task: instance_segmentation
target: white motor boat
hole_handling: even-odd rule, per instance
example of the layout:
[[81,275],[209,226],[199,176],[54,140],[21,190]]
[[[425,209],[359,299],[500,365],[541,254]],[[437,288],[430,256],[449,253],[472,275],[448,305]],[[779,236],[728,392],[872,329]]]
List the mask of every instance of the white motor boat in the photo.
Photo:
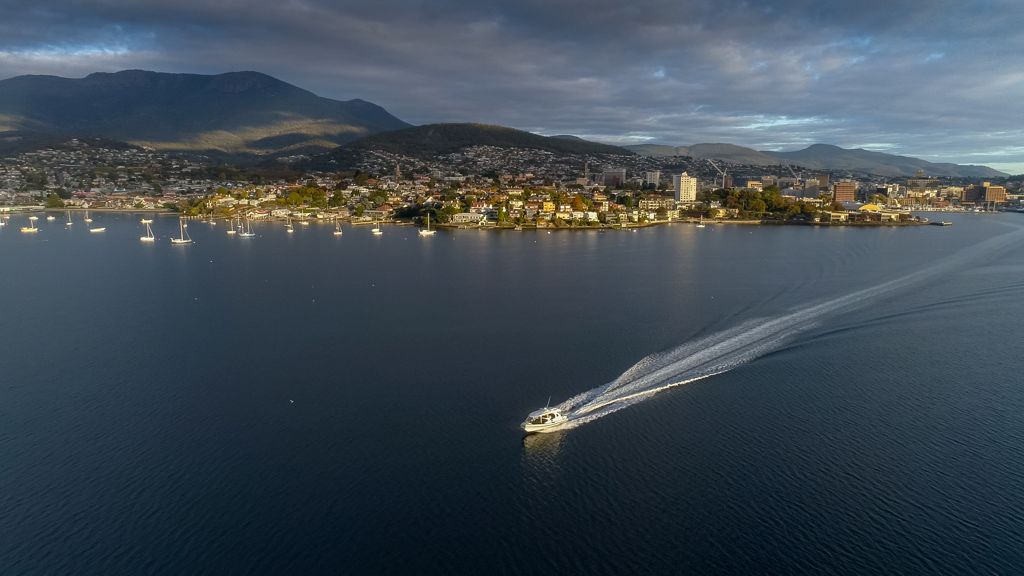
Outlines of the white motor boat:
[[528,433],[545,433],[554,431],[562,427],[569,419],[557,408],[546,407],[530,413],[525,421],[521,424],[521,428]]

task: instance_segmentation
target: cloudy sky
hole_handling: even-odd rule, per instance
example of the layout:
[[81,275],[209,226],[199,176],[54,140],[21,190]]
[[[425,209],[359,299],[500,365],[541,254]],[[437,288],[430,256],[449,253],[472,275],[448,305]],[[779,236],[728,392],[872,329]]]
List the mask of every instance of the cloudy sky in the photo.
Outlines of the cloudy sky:
[[547,134],[570,133],[612,143],[663,143],[730,142],[762,149],[789,150],[820,142],[917,156],[928,160],[985,164],[1019,174],[1024,170],[1024,4],[1018,0],[860,0],[853,2],[814,0],[749,1],[715,0],[253,0],[78,0],[74,1],[0,0],[0,78],[32,73],[80,77],[92,72],[138,68],[169,72],[215,73],[256,69],[334,99],[370,99],[408,122],[473,121],[500,124]]

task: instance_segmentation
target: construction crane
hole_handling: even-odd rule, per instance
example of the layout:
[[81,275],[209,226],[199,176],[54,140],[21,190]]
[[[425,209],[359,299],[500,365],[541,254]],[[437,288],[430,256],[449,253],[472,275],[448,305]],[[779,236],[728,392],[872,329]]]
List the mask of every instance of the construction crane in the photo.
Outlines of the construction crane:
[[[727,173],[728,172],[724,171],[709,158],[708,157],[707,161],[721,176],[722,182],[721,189],[724,189],[726,185],[726,181]],[[716,180],[717,183],[717,177]]]
[[787,163],[785,165],[791,174],[794,179],[799,180],[799,178],[791,165]]

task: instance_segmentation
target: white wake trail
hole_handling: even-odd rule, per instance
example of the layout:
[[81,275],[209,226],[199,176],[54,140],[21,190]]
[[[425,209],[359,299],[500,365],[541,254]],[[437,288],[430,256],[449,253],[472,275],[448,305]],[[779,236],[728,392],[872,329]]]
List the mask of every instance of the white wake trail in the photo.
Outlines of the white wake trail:
[[989,255],[1018,241],[1024,233],[1024,227],[1013,225],[1016,230],[989,239],[957,252],[913,273],[836,298],[795,310],[774,318],[754,319],[732,328],[685,343],[675,348],[643,358],[613,381],[574,396],[557,406],[570,418],[564,428],[577,427],[634,404],[665,390],[728,371],[780,348],[799,334],[816,326],[826,317],[848,312],[870,304],[883,297],[954,270],[981,256]]

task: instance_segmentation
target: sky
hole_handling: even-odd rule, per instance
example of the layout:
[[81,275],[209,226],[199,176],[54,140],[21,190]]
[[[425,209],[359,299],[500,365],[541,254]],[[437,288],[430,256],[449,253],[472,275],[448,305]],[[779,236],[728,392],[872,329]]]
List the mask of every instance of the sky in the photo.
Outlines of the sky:
[[987,165],[1013,173],[1024,173],[1024,2],[1017,0],[859,0],[855,2],[816,0],[743,1],[723,0],[217,0],[76,0],[72,1],[0,0],[0,79],[28,73],[76,77],[131,68],[203,74],[255,69],[330,98],[371,100],[411,124],[470,121],[504,125],[550,135],[569,134],[615,144],[726,142],[767,150],[795,150],[819,142],[919,157],[928,160]]

